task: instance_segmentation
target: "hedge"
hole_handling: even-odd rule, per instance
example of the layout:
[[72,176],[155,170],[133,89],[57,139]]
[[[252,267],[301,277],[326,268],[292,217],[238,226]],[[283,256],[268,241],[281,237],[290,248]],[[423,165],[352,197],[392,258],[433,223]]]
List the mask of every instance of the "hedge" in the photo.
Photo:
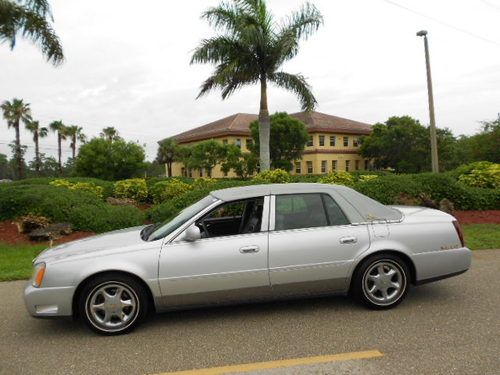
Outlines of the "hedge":
[[80,182],[88,183],[92,183],[103,188],[103,197],[106,198],[113,195],[113,182],[99,179],[95,178],[85,177],[66,177],[62,178],[56,177],[41,177],[39,178],[32,178],[15,181],[8,184],[10,186],[38,185],[49,185],[53,181],[60,179],[66,180],[73,184]]

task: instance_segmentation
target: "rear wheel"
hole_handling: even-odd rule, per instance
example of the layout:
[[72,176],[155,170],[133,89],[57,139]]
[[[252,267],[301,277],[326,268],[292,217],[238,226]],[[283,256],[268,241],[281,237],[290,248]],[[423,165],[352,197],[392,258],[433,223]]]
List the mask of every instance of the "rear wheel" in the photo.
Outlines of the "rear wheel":
[[78,307],[80,316],[84,319],[85,323],[93,330],[100,334],[107,335],[114,335],[126,333],[136,327],[147,314],[148,304],[147,296],[143,286],[131,277],[119,274],[108,274],[97,276],[85,285],[80,295]]
[[388,309],[396,306],[403,300],[407,293],[410,273],[408,268],[404,261],[395,255],[389,254],[380,254],[366,259],[357,270],[353,280],[353,289],[354,295],[360,302],[373,309]]

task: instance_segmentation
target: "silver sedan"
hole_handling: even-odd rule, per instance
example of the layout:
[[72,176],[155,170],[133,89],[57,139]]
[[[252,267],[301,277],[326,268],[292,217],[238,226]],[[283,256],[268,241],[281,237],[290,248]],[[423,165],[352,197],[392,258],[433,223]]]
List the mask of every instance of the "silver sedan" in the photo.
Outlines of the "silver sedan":
[[454,217],[441,211],[420,207],[385,206],[347,187],[321,184],[272,184],[234,188],[215,191],[184,210],[171,220],[161,225],[131,228],[84,239],[45,250],[33,262],[34,274],[26,287],[24,295],[28,312],[35,317],[80,317],[95,332],[111,335],[129,332],[150,312],[211,305],[319,295],[350,294],[370,308],[383,309],[394,307],[404,299],[409,287],[463,273],[471,266],[471,251],[465,247],[461,229]]

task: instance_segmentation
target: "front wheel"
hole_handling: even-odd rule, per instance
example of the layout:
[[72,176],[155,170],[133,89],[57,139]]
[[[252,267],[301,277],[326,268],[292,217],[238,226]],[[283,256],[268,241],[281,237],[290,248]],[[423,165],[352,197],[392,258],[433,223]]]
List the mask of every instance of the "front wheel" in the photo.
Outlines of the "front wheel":
[[409,275],[409,271],[407,266],[403,260],[396,256],[387,254],[381,254],[369,258],[363,262],[354,275],[353,284],[353,288],[354,295],[360,302],[373,309],[388,309],[396,306],[403,300],[408,291]]
[[114,335],[126,333],[130,331],[137,326],[147,313],[148,301],[143,287],[137,281],[130,277],[118,274],[114,275],[111,274],[98,276],[85,285],[79,299],[79,314],[90,328],[99,334],[108,335]]

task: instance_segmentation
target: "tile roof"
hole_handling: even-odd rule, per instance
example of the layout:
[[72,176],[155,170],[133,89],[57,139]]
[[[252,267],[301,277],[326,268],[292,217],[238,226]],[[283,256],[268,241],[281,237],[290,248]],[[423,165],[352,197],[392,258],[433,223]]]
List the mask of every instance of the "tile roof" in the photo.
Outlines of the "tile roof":
[[[258,119],[256,114],[239,113],[223,118],[207,124],[170,137],[178,143],[185,143],[209,139],[224,136],[249,136],[250,132],[249,127],[250,123]],[[308,132],[313,133],[317,132],[330,133],[357,134],[369,134],[371,131],[371,125],[339,117],[316,112],[300,112],[289,115],[298,119],[306,124]]]

